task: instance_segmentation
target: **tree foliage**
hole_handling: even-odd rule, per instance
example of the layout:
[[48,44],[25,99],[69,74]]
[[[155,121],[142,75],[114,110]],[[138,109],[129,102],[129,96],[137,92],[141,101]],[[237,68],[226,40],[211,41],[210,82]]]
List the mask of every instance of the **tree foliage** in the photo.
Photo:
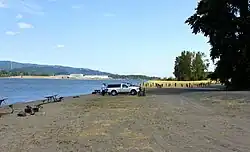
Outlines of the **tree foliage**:
[[195,53],[195,52],[186,51],[182,51],[180,56],[176,57],[174,69],[174,74],[177,80],[182,80],[186,81],[193,80],[201,80],[205,78],[206,78],[206,72],[209,65],[207,59],[205,59],[205,54],[200,52]]
[[235,88],[250,88],[250,31],[249,29],[250,25],[249,0],[200,0],[196,9],[196,12],[186,20],[186,23],[190,25],[192,30],[194,34],[201,33],[205,36],[209,38],[209,42],[211,46],[211,50],[210,55],[213,61],[217,59],[215,72],[212,76],[219,78],[223,82],[230,85]]
[[30,72],[29,74],[29,72],[19,71],[14,70],[12,71],[0,70],[0,77],[4,77],[17,76],[50,76],[47,74],[35,74]]

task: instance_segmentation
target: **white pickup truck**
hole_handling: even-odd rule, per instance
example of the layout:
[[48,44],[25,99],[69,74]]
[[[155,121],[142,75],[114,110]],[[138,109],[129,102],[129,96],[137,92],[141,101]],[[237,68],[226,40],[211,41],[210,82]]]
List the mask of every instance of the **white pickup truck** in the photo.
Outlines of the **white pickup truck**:
[[118,83],[116,84],[108,84],[106,88],[106,93],[110,94],[110,95],[114,96],[118,94],[127,94],[127,93],[132,95],[136,95],[140,90],[140,87],[135,85],[132,85],[128,83]]

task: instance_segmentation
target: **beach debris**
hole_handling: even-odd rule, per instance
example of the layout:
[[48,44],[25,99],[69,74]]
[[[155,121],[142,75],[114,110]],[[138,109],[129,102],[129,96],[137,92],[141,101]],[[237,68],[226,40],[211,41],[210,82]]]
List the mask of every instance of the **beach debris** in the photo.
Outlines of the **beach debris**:
[[33,110],[33,112],[39,112],[39,108],[37,107],[32,108]]
[[5,116],[3,115],[13,114],[14,112],[13,105],[10,105],[7,107],[11,108],[11,112],[8,112],[0,113],[0,117]]
[[34,115],[35,114],[32,107],[28,105],[27,105],[25,109],[24,108],[24,112],[30,114],[30,115]]
[[26,115],[27,114],[23,111],[21,111],[16,115],[20,117],[25,117]]
[[73,98],[80,98],[80,96],[73,96]]
[[32,107],[28,105],[26,107],[24,110],[25,111],[20,111],[17,115],[21,117],[23,117],[27,116],[27,113],[31,115],[33,115],[37,112],[39,112],[39,111],[42,107],[43,109],[42,104],[37,104],[39,105],[35,105],[35,107]]
[[91,93],[94,94],[100,94],[101,92],[101,90],[95,90]]
[[14,110],[13,105],[9,105],[9,109],[10,107],[12,111],[9,113],[13,114],[14,112]]
[[36,104],[34,108],[32,108],[33,112],[39,112],[39,111],[42,107],[43,109],[42,104],[38,104],[37,106]]
[[43,104],[43,103],[39,104],[34,106],[38,108],[40,109],[44,107],[42,106]]

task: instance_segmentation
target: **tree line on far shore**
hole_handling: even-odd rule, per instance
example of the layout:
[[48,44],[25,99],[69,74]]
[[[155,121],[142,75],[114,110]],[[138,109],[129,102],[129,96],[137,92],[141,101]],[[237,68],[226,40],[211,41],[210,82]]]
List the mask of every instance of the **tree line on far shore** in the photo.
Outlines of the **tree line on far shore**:
[[0,77],[4,77],[17,76],[51,76],[48,74],[38,74],[32,73],[21,71],[14,71],[0,70]]
[[[39,68],[37,68],[36,72],[32,71],[27,72],[25,71],[20,71],[16,70],[10,71],[4,70],[0,70],[0,77],[4,77],[19,76],[50,76],[59,75],[61,74],[54,73],[50,74],[52,73],[45,73],[41,71],[40,73]],[[122,75],[112,74],[108,76],[114,79],[138,79],[147,80],[160,79],[157,77],[151,77],[143,75]]]

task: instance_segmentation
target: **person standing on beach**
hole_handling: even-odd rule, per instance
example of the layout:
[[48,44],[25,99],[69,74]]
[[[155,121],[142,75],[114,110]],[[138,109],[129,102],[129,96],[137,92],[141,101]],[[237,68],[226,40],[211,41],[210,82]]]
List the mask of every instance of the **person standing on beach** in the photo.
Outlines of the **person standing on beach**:
[[104,82],[101,89],[101,94],[104,96],[106,92],[106,84]]

